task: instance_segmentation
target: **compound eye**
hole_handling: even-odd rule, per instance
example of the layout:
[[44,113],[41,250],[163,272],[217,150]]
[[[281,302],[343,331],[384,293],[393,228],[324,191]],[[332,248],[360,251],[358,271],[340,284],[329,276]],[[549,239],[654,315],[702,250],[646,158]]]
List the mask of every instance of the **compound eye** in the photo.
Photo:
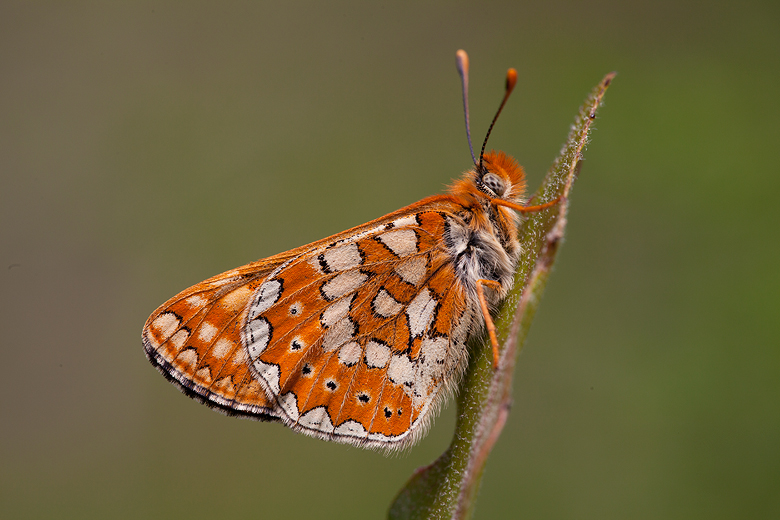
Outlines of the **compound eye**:
[[486,173],[482,178],[482,182],[485,187],[491,191],[497,196],[503,196],[506,188],[504,182],[501,178],[496,175],[492,173]]

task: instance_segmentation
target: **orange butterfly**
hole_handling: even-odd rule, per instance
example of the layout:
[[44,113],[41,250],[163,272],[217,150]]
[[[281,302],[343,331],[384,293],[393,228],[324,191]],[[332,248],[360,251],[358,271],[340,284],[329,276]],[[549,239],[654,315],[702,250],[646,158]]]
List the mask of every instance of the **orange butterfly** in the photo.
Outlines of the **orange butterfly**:
[[[516,71],[509,69],[504,98],[489,129],[479,157],[472,168],[443,195],[432,196],[383,217],[322,240],[215,276],[179,293],[156,310],[146,322],[142,336],[146,356],[157,369],[186,394],[222,412],[265,420],[277,420],[297,431],[328,440],[391,451],[411,445],[423,436],[437,410],[458,384],[467,363],[466,341],[487,326],[497,362],[498,344],[489,311],[510,291],[521,246],[517,240],[518,212],[538,211],[556,204],[557,200],[536,206],[524,206],[525,178],[521,167],[503,152],[483,151],[492,128],[516,82]],[[462,82],[467,134],[471,148],[468,119],[468,56],[458,50],[458,67]]]

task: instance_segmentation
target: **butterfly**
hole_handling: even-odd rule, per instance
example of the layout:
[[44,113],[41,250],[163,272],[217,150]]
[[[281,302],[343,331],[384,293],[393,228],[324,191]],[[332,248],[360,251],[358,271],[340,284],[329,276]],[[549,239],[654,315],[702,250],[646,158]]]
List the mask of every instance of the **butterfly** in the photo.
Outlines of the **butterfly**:
[[226,414],[280,422],[294,430],[323,439],[388,451],[409,447],[424,435],[437,411],[458,385],[468,361],[467,339],[488,329],[496,364],[499,349],[490,312],[510,290],[521,247],[516,235],[521,213],[539,211],[556,204],[557,200],[534,206],[525,205],[525,174],[515,160],[502,152],[485,151],[487,139],[518,78],[514,69],[508,70],[505,95],[489,129],[477,161],[471,145],[468,105],[468,55],[458,50],[457,61],[462,86],[467,135],[474,165],[442,195],[432,196],[370,222],[307,245],[223,273],[188,288],[164,303],[148,319],[141,334],[146,356],[159,371],[186,394]]

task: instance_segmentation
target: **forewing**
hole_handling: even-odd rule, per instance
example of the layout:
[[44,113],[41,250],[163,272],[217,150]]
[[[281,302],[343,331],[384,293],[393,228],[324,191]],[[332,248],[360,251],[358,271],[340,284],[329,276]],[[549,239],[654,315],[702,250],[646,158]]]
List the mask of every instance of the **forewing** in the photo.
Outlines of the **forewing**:
[[395,449],[414,442],[425,430],[432,415],[451,386],[458,381],[466,362],[465,342],[477,316],[454,272],[452,261],[446,253],[444,237],[449,216],[443,211],[419,211],[323,245],[287,262],[268,275],[253,296],[246,319],[243,338],[253,369],[276,402],[271,406],[288,426],[318,437],[365,446]]

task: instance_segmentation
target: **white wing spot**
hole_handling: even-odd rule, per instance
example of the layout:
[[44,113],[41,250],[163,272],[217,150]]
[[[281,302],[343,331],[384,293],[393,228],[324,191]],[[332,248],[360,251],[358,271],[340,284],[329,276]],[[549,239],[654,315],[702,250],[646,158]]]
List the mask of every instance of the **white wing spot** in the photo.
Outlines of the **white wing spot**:
[[396,315],[404,306],[396,300],[383,288],[377,294],[373,301],[373,307],[375,312],[379,315],[386,318]]
[[414,257],[396,266],[395,271],[401,278],[404,281],[415,286],[417,286],[425,277],[427,270],[427,262],[425,257]]
[[254,361],[253,365],[259,377],[263,379],[267,383],[268,387],[272,392],[273,394],[278,395],[280,390],[279,383],[280,370],[277,365],[269,364],[263,362],[258,359]]
[[442,336],[441,337],[431,338],[427,338],[422,342],[420,354],[420,358],[424,366],[427,366],[435,364],[441,364],[446,360],[449,344],[449,338]]
[[404,257],[417,252],[417,236],[413,230],[407,228],[403,229],[395,229],[378,236],[378,239],[394,253],[400,257]]
[[367,433],[366,429],[359,422],[352,420],[348,420],[343,423],[334,430],[335,434],[353,437],[366,437]]
[[295,394],[291,392],[288,392],[280,397],[278,401],[280,406],[287,416],[293,421],[297,421],[299,417],[299,412],[297,404],[297,400]]
[[246,328],[246,338],[248,352],[251,358],[255,359],[264,351],[268,344],[270,339],[270,324],[264,317],[250,321]]
[[206,322],[201,325],[198,334],[198,338],[199,340],[207,343],[211,341],[215,336],[219,329],[210,323]]
[[322,291],[328,300],[332,300],[338,298],[355,291],[368,279],[367,275],[356,270],[342,273],[331,279],[322,286]]
[[357,267],[362,264],[362,260],[359,249],[355,243],[348,243],[348,244],[325,251],[322,255],[322,259],[329,271],[343,271]]
[[248,320],[254,319],[255,317],[269,309],[278,299],[281,291],[281,283],[277,280],[270,280],[262,284],[255,294],[248,316]]
[[422,343],[417,370],[415,390],[413,397],[413,406],[417,406],[427,400],[430,394],[442,380],[444,375],[448,368],[446,365],[449,340],[447,337],[439,337],[435,338],[426,338]]
[[409,327],[413,337],[418,336],[428,328],[433,318],[434,312],[437,302],[428,289],[424,287],[409,304],[406,311],[409,321]]
[[307,428],[328,433],[332,433],[334,429],[333,425],[325,407],[323,406],[319,406],[302,415],[298,420],[298,424]]
[[407,356],[399,355],[395,355],[391,358],[388,370],[388,376],[393,383],[404,386],[404,390],[408,393],[411,393],[410,385],[412,385],[414,381],[414,365]]
[[322,348],[325,352],[329,352],[352,340],[355,333],[355,325],[350,318],[344,318],[328,329],[323,336]]
[[389,360],[391,355],[390,348],[386,345],[373,341],[368,342],[366,347],[365,358],[367,364],[369,368],[381,368],[385,366]]
[[342,298],[325,309],[321,316],[321,322],[326,327],[330,327],[343,318],[349,312],[352,300],[352,296],[347,298]]
[[416,215],[413,214],[408,216],[397,219],[393,221],[393,225],[398,228],[402,227],[413,226],[419,226]]
[[351,342],[344,345],[339,349],[338,358],[341,363],[347,366],[355,365],[360,359],[362,350],[359,344],[355,342]]

